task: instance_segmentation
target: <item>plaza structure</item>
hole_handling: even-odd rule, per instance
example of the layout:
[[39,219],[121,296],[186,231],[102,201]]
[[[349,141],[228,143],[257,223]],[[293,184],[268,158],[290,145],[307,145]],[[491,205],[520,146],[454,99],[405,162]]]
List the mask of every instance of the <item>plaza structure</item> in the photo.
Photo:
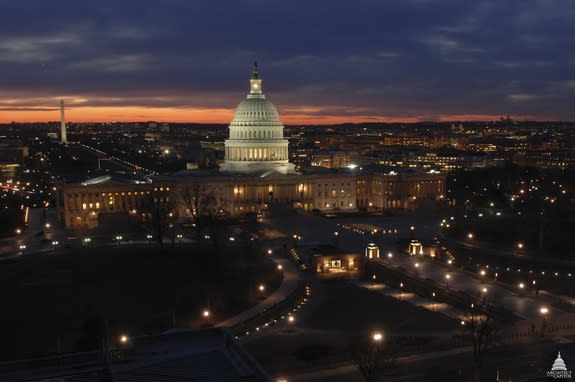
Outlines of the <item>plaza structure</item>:
[[262,213],[275,204],[308,211],[341,211],[403,209],[413,209],[425,201],[443,201],[445,194],[445,175],[436,171],[418,171],[406,168],[385,168],[378,166],[371,166],[340,169],[328,169],[317,167],[302,168],[298,172],[289,160],[289,143],[283,134],[283,126],[276,108],[264,95],[257,65],[254,64],[249,91],[246,97],[237,107],[229,128],[229,138],[225,142],[225,161],[218,170],[184,170],[174,173],[152,176],[145,179],[122,176],[112,174],[78,183],[63,183],[58,186],[57,207],[60,220],[64,222],[67,228],[78,229],[92,229],[104,223],[110,215],[132,216],[135,220],[145,220],[150,216],[146,206],[155,201],[169,202],[174,217],[181,218],[201,213],[190,208],[190,203],[183,203],[186,194],[194,199],[210,199],[215,210],[224,215],[235,216],[250,213]]

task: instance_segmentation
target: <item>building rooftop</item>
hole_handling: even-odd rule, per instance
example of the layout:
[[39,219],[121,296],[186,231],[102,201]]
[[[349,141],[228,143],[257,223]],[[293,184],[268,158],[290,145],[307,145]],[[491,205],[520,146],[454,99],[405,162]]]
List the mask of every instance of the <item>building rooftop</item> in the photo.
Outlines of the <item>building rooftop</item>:
[[198,330],[173,330],[157,336],[150,336],[134,339],[124,346],[119,346],[109,351],[108,362],[104,359],[102,352],[65,354],[59,357],[25,360],[0,364],[0,373],[2,381],[82,382],[173,382],[196,381],[201,382],[221,381],[232,382],[236,381],[248,382],[271,381],[271,378],[231,335],[225,328]]

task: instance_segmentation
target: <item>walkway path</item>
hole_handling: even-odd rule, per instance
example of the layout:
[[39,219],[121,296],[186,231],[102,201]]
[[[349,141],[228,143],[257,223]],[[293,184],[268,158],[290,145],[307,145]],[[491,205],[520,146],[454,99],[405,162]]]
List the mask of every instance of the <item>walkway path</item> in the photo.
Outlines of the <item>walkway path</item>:
[[281,265],[284,275],[282,283],[278,289],[263,301],[250,309],[217,324],[216,327],[233,327],[252,318],[256,317],[287,298],[296,290],[300,282],[300,275],[298,269],[292,262],[287,259],[277,257],[277,255],[272,258],[277,265]]
[[408,302],[411,304],[422,307],[429,310],[441,313],[447,316],[459,319],[464,319],[466,314],[462,311],[454,307],[443,302],[438,302],[422,297],[410,292],[407,292],[392,288],[388,285],[381,283],[373,283],[365,281],[354,280],[354,283],[359,286],[367,289],[375,291],[384,295],[392,297],[399,300]]

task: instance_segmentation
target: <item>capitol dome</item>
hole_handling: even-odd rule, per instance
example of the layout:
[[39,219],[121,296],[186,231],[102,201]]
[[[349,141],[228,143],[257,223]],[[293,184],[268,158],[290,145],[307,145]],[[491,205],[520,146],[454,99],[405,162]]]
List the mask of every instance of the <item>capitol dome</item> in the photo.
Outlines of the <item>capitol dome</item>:
[[552,371],[566,371],[567,369],[565,363],[561,357],[560,352],[559,352],[557,357],[552,367]]
[[264,98],[246,98],[236,108],[233,119],[230,126],[250,126],[269,125],[280,126],[282,125],[277,111],[275,107],[271,102]]
[[229,126],[229,138],[225,142],[225,161],[219,169],[224,172],[234,173],[259,174],[275,171],[284,174],[296,171],[294,165],[289,162],[288,141],[284,138],[283,131],[284,127],[281,122],[276,108],[263,94],[257,65],[255,62],[250,83],[250,91],[244,100],[240,102],[235,111],[234,116]]

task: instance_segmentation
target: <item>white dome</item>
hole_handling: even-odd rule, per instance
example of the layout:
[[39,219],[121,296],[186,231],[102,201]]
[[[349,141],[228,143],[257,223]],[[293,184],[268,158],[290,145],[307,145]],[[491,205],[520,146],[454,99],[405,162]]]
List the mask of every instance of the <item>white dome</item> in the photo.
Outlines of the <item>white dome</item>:
[[254,174],[258,173],[262,174],[272,171],[284,174],[293,173],[295,169],[295,165],[289,162],[288,140],[284,138],[282,124],[275,106],[267,100],[262,91],[262,81],[258,74],[257,64],[255,62],[250,83],[250,90],[245,99],[240,102],[235,111],[233,119],[229,126],[230,137],[225,142],[225,162],[220,166],[220,170],[224,172]]
[[555,361],[552,367],[552,371],[566,371],[567,369],[565,364],[561,357],[560,353],[558,353],[558,356]]
[[230,127],[239,126],[281,126],[282,124],[279,118],[279,115],[275,107],[271,102],[264,98],[246,98],[240,102],[235,111],[233,119],[230,124]]

